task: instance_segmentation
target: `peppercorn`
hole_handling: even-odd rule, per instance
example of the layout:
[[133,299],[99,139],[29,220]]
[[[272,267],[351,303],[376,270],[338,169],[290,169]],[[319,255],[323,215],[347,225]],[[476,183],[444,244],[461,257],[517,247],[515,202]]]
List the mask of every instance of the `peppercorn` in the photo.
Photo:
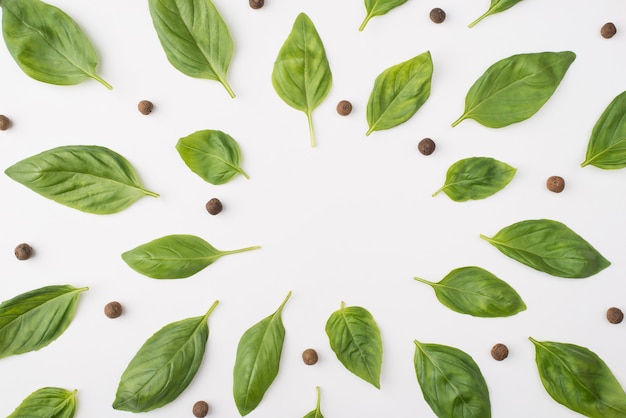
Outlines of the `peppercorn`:
[[116,300],[105,305],[104,310],[105,315],[109,318],[113,319],[117,318],[121,316],[123,311],[122,305],[118,302]]
[[223,207],[223,206],[220,200],[216,198],[211,198],[206,204],[206,209],[210,215],[216,215],[218,214],[222,211]]
[[202,418],[207,416],[209,410],[209,406],[207,402],[203,401],[199,401],[194,404],[193,409],[193,414],[195,417]]
[[25,260],[29,259],[32,255],[33,254],[33,250],[31,246],[25,243],[22,243],[17,246],[14,251],[15,255],[18,260]]
[[435,151],[436,145],[434,141],[430,138],[423,138],[418,144],[418,151],[424,155],[430,155]]
[[337,107],[337,111],[339,115],[346,116],[350,114],[352,110],[352,105],[349,101],[345,100],[343,100],[338,103]]
[[549,177],[546,184],[548,189],[549,190],[555,193],[559,193],[563,191],[565,186],[565,183],[563,178],[559,176],[553,176]]
[[608,321],[613,324],[617,324],[621,323],[624,317],[623,313],[620,309],[615,307],[612,307],[607,310],[606,316]]
[[138,111],[144,115],[148,115],[153,111],[154,107],[153,103],[147,100],[143,100],[138,103]]
[[307,365],[312,365],[316,364],[318,360],[318,356],[317,352],[313,349],[310,348],[303,351],[302,356],[303,362]]
[[249,0],[249,4],[251,8],[255,9],[259,9],[263,7],[264,5],[264,0]]
[[508,357],[509,351],[506,345],[499,343],[495,345],[494,345],[491,350],[491,355],[495,360],[500,361],[504,360]]
[[10,127],[11,123],[10,119],[4,115],[0,115],[0,130],[5,131],[3,130],[7,130]]
[[602,26],[600,33],[601,33],[601,36],[607,39],[612,38],[616,33],[616,28],[614,24],[612,22],[608,22]]
[[438,24],[443,22],[444,21],[446,17],[446,13],[440,8],[433,8],[430,12],[430,17],[431,21]]

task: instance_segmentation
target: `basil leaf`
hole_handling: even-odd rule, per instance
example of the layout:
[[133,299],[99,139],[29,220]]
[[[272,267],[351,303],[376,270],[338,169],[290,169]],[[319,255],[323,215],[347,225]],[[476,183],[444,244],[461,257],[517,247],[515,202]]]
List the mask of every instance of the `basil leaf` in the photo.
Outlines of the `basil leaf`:
[[516,291],[505,282],[486,270],[473,266],[454,269],[439,282],[435,283],[416,277],[415,280],[426,284],[432,287],[439,301],[447,307],[457,312],[478,317],[506,317],[514,315],[526,309],[526,305]]
[[96,146],[62,146],[41,153],[22,160],[5,170],[5,174],[39,194],[47,198],[80,211],[97,214],[112,214],[123,210],[143,196],[159,197],[156,193],[147,190],[143,188],[133,167],[123,156],[107,148]]
[[507,164],[492,158],[482,157],[474,157],[460,160],[455,163],[448,169],[445,184],[432,195],[434,196],[443,191],[447,195],[454,201],[461,202],[469,200],[477,200],[486,198],[501,190],[512,180],[516,173],[516,169]]
[[584,278],[595,274],[609,266],[610,262],[585,240],[565,225],[553,220],[542,219],[538,220],[527,220],[516,223],[502,229],[491,239],[483,235],[480,236],[509,257],[535,269],[555,276],[567,278]]
[[376,79],[368,101],[367,110],[367,118],[369,129],[366,134],[367,136],[374,131],[389,129],[408,121],[426,101],[430,95],[433,66],[432,60],[429,50],[409,60],[389,68],[381,73]]
[[96,74],[98,59],[95,49],[75,21],[60,9],[38,0],[2,0],[2,32],[8,50],[24,73],[35,80],[56,85],[74,85],[91,78],[99,82],[109,89],[113,87]]
[[208,318],[219,302],[215,301],[205,315],[186,319],[168,324],[158,331],[145,342],[130,362],[121,377],[113,405],[113,409],[134,412],[147,412],[163,406],[175,400],[187,387],[196,375],[203,359],[209,334]]
[[313,23],[306,14],[300,13],[297,17],[291,31],[279,52],[273,68],[272,77],[272,83],[275,90],[282,100],[290,106],[305,113],[308,120],[311,146],[315,147],[315,139],[312,120],[312,112],[325,99],[329,92],[332,84],[332,75],[323,43]]
[[472,22],[469,26],[471,28],[488,16],[505,11],[512,7],[518,3],[523,0],[491,0],[491,4],[488,10],[476,20]]
[[553,94],[576,56],[572,51],[546,52],[514,55],[493,64],[473,85],[466,96],[464,114],[451,125],[455,126],[465,119],[473,119],[487,127],[498,128],[526,120],[535,114],[548,100]]
[[384,15],[385,14],[396,7],[401,5],[407,2],[409,0],[365,0],[365,5],[367,14],[364,20],[359,28],[359,31],[363,31],[368,23],[372,17]]
[[442,345],[421,343],[415,340],[416,349],[414,360],[416,375],[424,397],[435,414],[440,418],[491,418],[491,408],[488,388],[479,367],[469,355],[456,348]]
[[189,77],[206,79],[219,81],[225,88],[230,96],[234,98],[235,94],[228,83],[226,78],[234,48],[229,29],[211,0],[148,0],[149,8],[153,23],[163,49],[170,63],[178,70]]
[[602,418],[620,418],[626,416],[626,394],[616,378],[603,360],[587,348],[571,344],[544,341],[540,342],[530,338],[536,349],[536,363],[543,386],[554,400],[574,411],[589,417]]
[[45,387],[35,391],[22,401],[22,402],[8,418],[70,418],[74,417],[77,403],[76,397],[77,389],[71,392],[65,389],[52,387]]
[[141,245],[122,254],[122,259],[133,269],[139,273],[155,279],[173,279],[186,278],[204,269],[222,256],[242,252],[259,249],[257,246],[228,251],[221,251],[216,249],[203,239],[192,235],[168,235]]
[[320,388],[316,386],[317,399],[316,408],[312,411],[305,415],[304,418],[324,418],[321,412],[320,405]]
[[278,373],[280,361],[285,335],[285,331],[282,320],[282,311],[291,294],[290,292],[275,312],[254,325],[245,332],[239,341],[237,351],[233,374],[234,378],[233,387],[234,400],[241,416],[245,416],[257,407],[274,380]]
[[626,167],[626,91],[619,95],[610,103],[594,126],[588,145],[585,161],[580,166],[592,165],[602,169],[618,169]]
[[352,373],[380,389],[380,377],[383,353],[382,340],[379,328],[369,311],[359,306],[348,307],[342,302],[339,310],[335,311],[328,319],[325,329],[330,341],[330,345],[340,362]]
[[240,149],[236,141],[230,136],[222,131],[212,130],[201,130],[180,139],[177,144],[176,148],[184,162],[192,171],[211,184],[218,185],[226,183],[239,174],[249,177],[240,166],[241,162],[241,154]]
[[69,285],[55,285],[40,288],[21,294],[3,302],[0,306],[0,358],[38,350],[48,345],[59,337],[67,329],[75,315],[78,295],[89,288],[75,288]]

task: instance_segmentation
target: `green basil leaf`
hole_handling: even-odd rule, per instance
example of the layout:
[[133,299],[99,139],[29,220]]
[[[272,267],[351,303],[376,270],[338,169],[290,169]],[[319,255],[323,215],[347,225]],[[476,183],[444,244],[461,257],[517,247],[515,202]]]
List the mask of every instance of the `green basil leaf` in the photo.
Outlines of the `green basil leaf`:
[[233,374],[234,378],[233,387],[234,400],[241,416],[245,416],[257,407],[278,374],[280,361],[285,335],[285,331],[282,320],[282,311],[291,295],[291,291],[275,312],[249,328],[239,340]]
[[156,193],[147,190],[143,188],[133,167],[123,156],[107,148],[96,146],[62,146],[41,153],[22,160],[5,170],[5,174],[39,194],[47,198],[80,211],[97,214],[112,214],[123,210],[143,196],[159,197]]
[[491,4],[488,10],[476,20],[472,22],[469,26],[471,28],[488,16],[502,12],[512,7],[518,3],[523,0],[491,0]]
[[180,139],[177,144],[176,148],[184,162],[192,171],[211,184],[218,185],[226,183],[239,174],[249,179],[249,177],[240,166],[241,162],[241,154],[239,146],[233,138],[224,132],[216,130],[201,130]]
[[439,301],[447,307],[457,312],[478,317],[506,317],[514,315],[526,309],[526,305],[516,291],[508,284],[491,273],[479,267],[472,266],[454,269],[439,282],[435,283],[416,277],[415,280],[426,284],[432,287]]
[[414,362],[418,381],[425,399],[438,418],[491,418],[491,408],[488,388],[479,367],[469,355],[456,348],[442,345],[421,343],[415,340],[416,348]]
[[507,164],[492,158],[482,157],[474,157],[460,160],[455,163],[448,169],[445,184],[432,195],[434,196],[443,191],[447,195],[453,200],[459,202],[470,200],[477,200],[486,198],[501,190],[512,180],[516,173],[516,169]]
[[206,79],[219,81],[225,88],[230,96],[234,98],[235,94],[227,82],[227,73],[234,50],[233,42],[228,27],[211,0],[148,0],[149,8],[153,23],[163,49],[170,63],[178,70],[189,77]]
[[204,269],[222,256],[237,253],[258,249],[258,246],[228,251],[221,251],[216,249],[203,239],[196,236],[180,234],[181,235],[170,235],[159,238],[139,246],[122,254],[122,259],[133,269],[139,273],[155,279],[173,279],[186,278]]
[[22,402],[8,418],[70,418],[74,417],[77,403],[76,396],[77,390],[69,391],[65,389],[52,387],[45,387],[35,391],[22,401]]
[[585,161],[580,166],[592,165],[602,169],[618,169],[626,167],[626,91],[619,95],[610,103],[594,126],[588,145]]
[[382,365],[383,352],[381,335],[377,324],[369,311],[359,306],[348,307],[342,302],[339,310],[335,311],[329,318],[326,324],[325,329],[330,341],[330,345],[340,362],[352,373],[380,389],[380,376]]
[[515,55],[499,61],[491,66],[473,85],[466,96],[464,113],[451,126],[455,126],[465,119],[473,119],[485,126],[493,128],[498,128],[526,120],[535,114],[548,100],[556,90],[576,56],[572,51],[546,52]]
[[0,303],[0,358],[38,350],[48,345],[59,337],[67,329],[75,315],[78,295],[89,288],[75,288],[69,285],[54,285],[32,290]]
[[24,73],[30,77],[42,82],[58,85],[74,85],[91,78],[96,80],[111,90],[110,85],[96,74],[98,59],[95,49],[75,21],[60,9],[38,0],[2,0],[2,32],[8,50]]
[[113,405],[113,409],[135,412],[147,412],[163,406],[175,400],[187,387],[196,375],[203,359],[209,334],[208,318],[219,302],[216,300],[204,316],[194,317],[171,323],[163,327],[146,341],[132,359],[121,377]]
[[389,68],[381,73],[376,79],[367,104],[367,118],[369,129],[365,135],[369,135],[374,131],[389,129],[399,125],[410,119],[428,99],[430,95],[432,74],[433,74],[433,63],[429,50],[409,60]]
[[401,5],[407,2],[409,0],[365,0],[365,5],[367,14],[364,20],[359,28],[359,31],[363,31],[368,23],[372,17],[384,15],[385,14],[396,7]]
[[542,219],[538,220],[527,220],[516,223],[502,229],[491,239],[483,235],[480,236],[509,257],[535,269],[555,276],[567,278],[584,278],[594,275],[609,266],[610,262],[585,240],[565,225],[553,220]]
[[317,400],[316,407],[315,409],[304,416],[304,418],[324,418],[323,414],[321,413],[320,404],[320,388],[316,387],[317,396]]
[[536,363],[543,386],[552,398],[559,403],[574,411],[589,417],[600,418],[621,418],[626,416],[626,394],[616,378],[603,360],[587,348],[571,344],[554,342],[540,342],[530,338],[536,349]]
[[283,101],[295,109],[305,113],[308,120],[311,146],[315,146],[315,139],[312,120],[312,112],[325,99],[329,92],[332,84],[332,75],[323,43],[313,23],[306,14],[300,13],[297,17],[290,33],[279,52],[273,68],[272,77],[272,83],[275,90]]

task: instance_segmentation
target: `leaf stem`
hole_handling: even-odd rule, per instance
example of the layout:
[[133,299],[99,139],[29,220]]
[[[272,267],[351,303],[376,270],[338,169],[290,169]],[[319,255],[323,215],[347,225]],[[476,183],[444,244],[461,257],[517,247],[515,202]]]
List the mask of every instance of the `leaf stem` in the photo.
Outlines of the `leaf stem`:
[[365,28],[370,19],[373,17],[371,13],[365,17],[365,18],[359,28],[359,32],[360,30],[362,32]]
[[149,190],[144,189],[140,189],[148,196],[154,197],[157,198],[161,196],[157,193],[153,192]]
[[113,88],[112,86],[103,79],[96,74],[92,74],[91,77],[95,80],[99,82],[105,86],[108,90],[112,90]]
[[418,277],[414,277],[414,281],[415,280],[422,283],[426,284],[432,287],[433,285],[434,287],[435,283],[428,281],[424,279],[422,279]]
[[371,126],[373,127],[370,127],[368,131],[366,132],[366,136],[368,136],[375,130],[375,126]]
[[479,237],[489,242],[492,242],[492,239],[482,234],[478,235],[481,236]]
[[219,302],[219,300],[216,300],[211,306],[207,312],[204,316],[204,320],[208,319],[208,318],[213,311],[215,309]]
[[231,98],[235,98],[236,96],[234,92],[228,83],[225,79],[220,78],[220,81],[223,86],[224,86]]
[[316,411],[320,412],[320,387],[318,386],[316,386],[317,401],[316,404]]
[[236,170],[241,174],[247,179],[249,180],[250,178],[248,174],[241,168],[240,167],[236,167]]
[[281,312],[284,307],[289,299],[292,293],[293,292],[289,291],[286,297],[279,307],[276,312]]
[[314,130],[312,120],[312,114],[311,112],[307,112],[307,117],[309,130],[310,138],[310,143],[311,147],[315,147],[316,143],[314,134]]
[[466,114],[465,113],[455,121],[452,123],[452,127],[456,127],[460,122],[467,118]]
[[467,26],[470,28],[471,28],[475,26],[478,23],[491,14],[492,9],[490,7],[490,9],[474,21]]
[[252,247],[248,247],[234,250],[226,251],[223,252],[223,255],[233,254],[238,253],[250,251],[259,249],[262,247],[258,246],[250,246]]
[[445,185],[443,186],[436,191],[431,195],[433,197],[437,195],[441,192],[447,187]]

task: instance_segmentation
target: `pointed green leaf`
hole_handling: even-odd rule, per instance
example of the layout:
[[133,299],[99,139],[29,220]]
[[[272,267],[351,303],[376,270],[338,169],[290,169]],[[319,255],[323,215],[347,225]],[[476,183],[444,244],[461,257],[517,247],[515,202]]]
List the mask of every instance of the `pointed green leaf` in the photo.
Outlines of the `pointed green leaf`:
[[77,404],[76,395],[78,390],[70,391],[65,389],[52,387],[44,387],[30,394],[7,418],[72,418],[75,414]]
[[324,418],[321,412],[320,405],[320,388],[316,386],[317,399],[316,408],[304,416],[304,418]]
[[523,0],[491,0],[491,4],[488,10],[481,16],[470,24],[469,25],[470,29],[485,18],[491,15],[505,11],[512,7],[518,3]]
[[363,31],[370,19],[376,16],[380,16],[385,14],[391,10],[407,2],[409,0],[365,0],[366,16],[364,20],[359,28],[359,31]]
[[587,165],[592,165],[602,169],[618,169],[626,167],[626,91],[620,94],[610,103],[594,126],[588,145],[585,161],[581,164],[583,167]]

